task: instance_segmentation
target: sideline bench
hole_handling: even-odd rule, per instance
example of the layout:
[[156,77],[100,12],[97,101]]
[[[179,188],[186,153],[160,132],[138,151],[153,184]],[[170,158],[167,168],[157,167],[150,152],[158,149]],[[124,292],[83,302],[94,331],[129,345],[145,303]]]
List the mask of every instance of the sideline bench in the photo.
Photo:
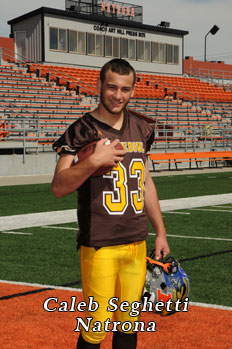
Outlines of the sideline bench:
[[217,167],[218,166],[217,162],[220,161],[228,161],[228,160],[232,161],[232,151],[210,151],[206,152],[188,152],[166,153],[153,153],[149,154],[149,157],[152,163],[153,169],[155,172],[155,165],[166,163],[168,164],[168,169],[171,170],[171,164],[174,164],[176,169],[178,169],[178,163],[189,163],[189,167],[191,170],[193,161],[196,165],[196,168],[199,168],[199,163],[201,163],[206,160],[209,161],[209,167],[213,167],[211,162],[215,162],[215,166]]

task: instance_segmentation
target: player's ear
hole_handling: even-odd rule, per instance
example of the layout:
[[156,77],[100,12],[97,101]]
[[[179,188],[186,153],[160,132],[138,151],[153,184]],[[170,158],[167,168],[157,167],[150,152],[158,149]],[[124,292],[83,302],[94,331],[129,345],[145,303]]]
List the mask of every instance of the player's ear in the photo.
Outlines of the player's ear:
[[97,81],[97,91],[100,93],[102,85],[100,78],[98,78]]

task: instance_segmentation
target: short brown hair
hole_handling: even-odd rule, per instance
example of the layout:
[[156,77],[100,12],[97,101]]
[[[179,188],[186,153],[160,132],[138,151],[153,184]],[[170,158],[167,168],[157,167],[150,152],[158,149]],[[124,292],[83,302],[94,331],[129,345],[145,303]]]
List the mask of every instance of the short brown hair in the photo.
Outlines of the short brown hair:
[[132,72],[134,77],[133,81],[133,85],[135,84],[136,80],[136,74],[134,69],[126,60],[115,58],[117,59],[113,59],[104,64],[100,72],[100,79],[103,84],[104,81],[106,76],[106,72],[109,70],[111,70],[111,71],[119,74],[120,75],[128,75]]

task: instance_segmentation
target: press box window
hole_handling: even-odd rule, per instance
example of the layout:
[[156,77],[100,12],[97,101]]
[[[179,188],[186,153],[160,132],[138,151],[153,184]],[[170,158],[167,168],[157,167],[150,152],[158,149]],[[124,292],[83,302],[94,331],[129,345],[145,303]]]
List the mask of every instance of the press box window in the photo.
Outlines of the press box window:
[[145,61],[150,62],[151,60],[151,44],[150,42],[146,42],[144,43],[145,55]]
[[59,45],[58,49],[61,51],[67,51],[67,30],[61,29],[59,29]]
[[79,32],[70,30],[69,33],[69,51],[72,52],[84,54],[86,53],[86,34],[82,32]]
[[95,35],[90,33],[88,33],[87,36],[87,48],[88,46],[87,51],[88,55],[94,55],[95,53]]
[[179,46],[169,45],[167,45],[167,63],[176,64],[180,63],[179,62]]
[[121,38],[121,58],[128,58],[128,39]]
[[166,63],[166,44],[159,43],[153,42],[152,43],[152,51],[151,49],[152,57],[152,62],[165,63]]
[[72,52],[77,52],[77,32],[75,31],[71,31],[70,29],[69,34],[69,51]]
[[129,38],[129,56],[128,58],[132,60],[135,60],[136,58],[136,41],[134,40],[130,40]]
[[87,51],[88,55],[92,55],[103,56],[103,37],[100,35],[96,35],[91,33],[87,33]]
[[137,58],[138,60],[142,60],[143,62],[144,58],[144,42],[142,41],[137,40]]
[[179,46],[174,46],[174,64],[179,64]]
[[164,63],[166,63],[166,44],[161,44],[160,42],[159,47],[159,62]]
[[119,58],[120,56],[120,43],[119,38],[113,38],[113,57],[115,58]]
[[95,54],[98,56],[103,56],[103,36],[101,35],[95,35],[96,45],[96,50]]
[[173,45],[171,45],[167,44],[167,63],[173,63],[174,59],[173,54]]
[[78,32],[78,53],[85,54],[86,54],[86,33],[82,32]]
[[120,49],[119,38],[115,38],[111,36],[105,36],[105,55],[106,57],[110,57],[119,58],[120,56],[119,52]]
[[63,29],[55,28],[50,28],[50,49],[55,50],[67,52],[67,30]]
[[105,39],[105,56],[108,57],[113,57],[113,46],[112,37],[108,36],[106,36]]
[[152,62],[159,62],[159,43],[153,42],[152,43]]
[[58,50],[58,32],[57,28],[50,28],[50,49],[54,50]]
[[137,40],[137,58],[138,60],[150,62],[151,60],[151,49],[150,42],[142,41],[141,40]]
[[134,40],[121,38],[120,42],[121,44],[121,58],[124,58],[134,60],[136,59],[136,41]]

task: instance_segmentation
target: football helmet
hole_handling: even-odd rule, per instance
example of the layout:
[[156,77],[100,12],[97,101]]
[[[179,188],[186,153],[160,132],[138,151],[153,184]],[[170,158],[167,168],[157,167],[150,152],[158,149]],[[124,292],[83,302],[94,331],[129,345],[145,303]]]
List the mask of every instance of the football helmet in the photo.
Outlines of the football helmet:
[[[154,305],[153,309],[155,313],[157,313],[163,316],[168,315],[174,314],[176,311],[176,303],[178,299],[179,301],[178,311],[183,309],[183,301],[188,297],[189,291],[189,281],[188,277],[184,271],[180,266],[179,262],[173,257],[168,257],[159,261],[154,260],[154,252],[153,250],[148,258],[147,256],[147,271],[142,300],[144,303],[144,298],[146,297],[148,301],[153,303]],[[155,311],[155,303],[162,301],[165,305],[161,311]],[[166,307],[166,302],[171,299],[169,307]]]

